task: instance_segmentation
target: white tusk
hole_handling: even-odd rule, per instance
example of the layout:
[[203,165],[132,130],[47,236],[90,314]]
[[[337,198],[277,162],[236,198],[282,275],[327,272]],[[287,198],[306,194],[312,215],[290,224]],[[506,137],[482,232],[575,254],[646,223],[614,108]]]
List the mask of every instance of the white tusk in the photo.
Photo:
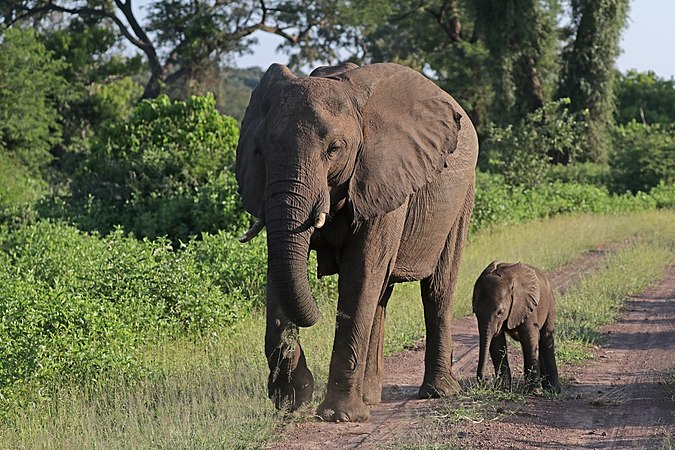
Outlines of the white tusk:
[[325,212],[321,212],[316,219],[314,225],[316,229],[320,228],[324,226],[326,217],[326,213]]
[[257,219],[255,223],[252,225],[250,229],[243,234],[239,240],[241,243],[245,243],[249,241],[259,234],[264,227],[264,223],[261,219]]

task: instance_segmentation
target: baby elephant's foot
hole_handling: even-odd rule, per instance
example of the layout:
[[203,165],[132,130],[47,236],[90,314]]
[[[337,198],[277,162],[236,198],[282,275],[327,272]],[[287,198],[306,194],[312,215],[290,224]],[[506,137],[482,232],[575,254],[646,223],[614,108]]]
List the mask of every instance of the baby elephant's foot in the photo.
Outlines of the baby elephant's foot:
[[555,382],[552,382],[548,379],[543,377],[542,382],[542,388],[547,392],[555,394],[559,394],[563,391],[562,390],[560,383],[556,380]]
[[451,373],[444,377],[438,377],[429,381],[425,380],[425,381],[420,388],[419,393],[419,398],[423,399],[434,398],[440,398],[449,397],[457,394],[460,392],[461,388],[458,382]]
[[358,422],[365,421],[369,418],[370,412],[368,406],[363,402],[362,398],[350,397],[335,399],[328,394],[326,398],[318,407],[317,412],[318,416],[325,421],[338,422]]

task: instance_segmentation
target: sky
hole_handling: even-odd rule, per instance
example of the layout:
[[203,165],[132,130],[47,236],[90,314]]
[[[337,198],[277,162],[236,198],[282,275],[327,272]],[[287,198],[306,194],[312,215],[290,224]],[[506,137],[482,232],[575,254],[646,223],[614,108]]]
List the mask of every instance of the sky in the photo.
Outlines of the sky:
[[[675,6],[675,0],[631,0],[627,28],[623,31],[620,45],[622,52],[617,61],[617,66],[621,73],[633,68],[641,71],[653,71],[659,76],[666,79],[675,78]],[[269,33],[257,32],[258,43],[253,49],[253,54],[234,57],[235,66],[242,68],[257,66],[266,69],[269,65],[275,62],[285,63],[289,60],[287,55],[275,51],[282,39]],[[136,10],[151,0],[136,0]]]

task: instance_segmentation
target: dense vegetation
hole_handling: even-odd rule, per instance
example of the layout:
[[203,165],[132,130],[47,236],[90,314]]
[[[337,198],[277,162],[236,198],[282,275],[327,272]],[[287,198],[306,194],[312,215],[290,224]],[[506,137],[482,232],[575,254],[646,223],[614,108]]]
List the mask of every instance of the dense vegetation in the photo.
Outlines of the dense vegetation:
[[[534,1],[516,15],[512,9],[496,10],[492,1],[389,1],[153,2],[142,21],[124,1],[31,0],[4,2],[0,9],[0,365],[0,416],[10,418],[27,405],[49,400],[61,387],[84,386],[93,389],[120,375],[128,383],[151,379],[166,369],[152,353],[178,342],[210,342],[216,336],[228,336],[264,306],[266,249],[263,237],[243,246],[236,239],[250,222],[240,203],[232,170],[239,126],[248,97],[263,72],[258,68],[239,70],[228,66],[232,56],[247,49],[256,30],[282,35],[296,68],[315,61],[347,59],[359,62],[395,61],[424,71],[465,105],[480,132],[481,150],[472,233],[488,233],[504,225],[572,213],[622,214],[675,206],[675,84],[650,73],[619,74],[612,68],[621,27],[626,17],[626,0],[574,0],[568,27],[560,29],[556,18],[562,10],[557,0]],[[318,298],[334,296],[335,278],[318,281],[310,274]],[[141,53],[135,56],[124,44],[134,45]]]

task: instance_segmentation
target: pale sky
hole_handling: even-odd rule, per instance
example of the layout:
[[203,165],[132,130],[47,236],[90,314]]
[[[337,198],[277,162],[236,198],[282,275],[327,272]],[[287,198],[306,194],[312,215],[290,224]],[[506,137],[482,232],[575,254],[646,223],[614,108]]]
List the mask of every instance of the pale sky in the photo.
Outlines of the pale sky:
[[[636,69],[640,71],[652,70],[661,77],[666,79],[675,78],[675,0],[631,0],[628,24],[622,35],[621,44],[622,53],[617,61],[617,66],[620,71],[624,72],[629,69]],[[234,58],[237,67],[259,66],[265,69],[274,62],[287,63],[288,55],[276,52],[276,48],[281,40],[278,36],[260,32],[257,35],[259,42],[253,49],[253,54]],[[149,3],[151,0],[136,0],[136,7]]]

